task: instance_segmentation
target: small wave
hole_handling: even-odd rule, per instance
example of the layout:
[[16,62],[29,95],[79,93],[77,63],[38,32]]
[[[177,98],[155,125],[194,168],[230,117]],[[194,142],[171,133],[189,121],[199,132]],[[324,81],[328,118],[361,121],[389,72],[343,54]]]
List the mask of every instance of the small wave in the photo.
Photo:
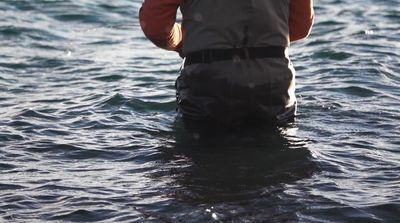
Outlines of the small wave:
[[8,184],[0,183],[0,191],[9,190],[16,190],[25,188],[27,187],[15,184]]
[[11,170],[17,168],[17,166],[10,164],[4,163],[0,163],[0,170]]
[[343,22],[340,22],[336,20],[329,20],[321,22],[320,22],[316,25],[326,27],[333,26],[337,26],[339,25],[346,26],[347,24]]
[[106,82],[113,82],[121,80],[125,78],[125,76],[121,75],[106,75],[102,76],[93,78],[95,80]]
[[116,107],[127,107],[139,112],[158,111],[171,111],[175,110],[175,100],[164,102],[150,101],[146,101],[136,98],[129,99],[125,97],[121,94],[118,93],[113,96],[97,105],[97,106],[105,108]]
[[61,67],[65,65],[65,61],[60,59],[48,58],[38,57],[34,57],[26,60],[22,60],[17,62],[10,62],[6,63],[2,62],[0,63],[0,67],[4,67],[12,69],[19,69],[24,70],[28,68],[56,68]]
[[76,122],[73,124],[78,124],[80,128],[88,130],[92,130],[109,129],[113,129],[115,126],[112,124],[107,124],[103,121],[89,121],[86,120],[82,121]]
[[[399,21],[400,17],[399,10],[391,10],[387,12],[382,16],[388,19],[393,21],[394,22]],[[393,3],[397,5],[394,7],[399,7],[397,6],[398,2],[395,2],[397,3]]]
[[35,191],[81,191],[85,189],[81,187],[76,187],[64,186],[58,185],[51,183],[47,183],[49,184],[45,184],[38,187],[34,188]]
[[62,159],[66,159],[71,160],[71,159],[76,160],[97,159],[112,160],[120,159],[121,157],[125,157],[127,156],[126,152],[100,150],[88,149],[83,149],[85,150],[73,151],[69,152],[65,154],[64,153]]
[[44,129],[39,131],[39,134],[49,136],[67,136],[71,134],[68,130],[64,130],[54,129],[47,128],[49,129]]
[[121,106],[125,104],[128,99],[123,96],[122,94],[118,93],[117,93],[99,104],[97,105],[100,106]]
[[336,92],[342,93],[354,96],[363,97],[370,97],[378,95],[378,93],[373,90],[366,87],[356,86],[347,86],[349,87],[335,88],[330,88],[330,90],[332,90]]
[[114,210],[108,209],[88,210],[84,209],[80,209],[78,210],[74,210],[68,213],[63,214],[59,214],[49,217],[49,220],[60,220],[64,221],[81,222],[90,222],[103,221],[112,218],[116,216],[116,211]]
[[62,202],[64,201],[72,198],[72,196],[57,195],[53,194],[55,195],[32,195],[31,197],[36,200],[40,201],[49,202]]
[[85,150],[83,148],[69,144],[56,144],[50,141],[46,141],[42,140],[34,145],[34,146],[26,148],[27,151],[38,153],[44,153],[53,154],[64,155],[73,152]]
[[62,59],[58,59],[41,57],[34,57],[28,61],[30,67],[49,68],[56,68],[61,67],[65,65],[66,61]]
[[97,45],[104,46],[108,45],[121,44],[121,41],[111,40],[99,40],[101,41],[96,41],[88,43],[88,45]]
[[87,23],[97,23],[101,21],[98,16],[93,15],[89,14],[85,14],[81,13],[83,14],[64,14],[53,16],[56,20],[62,21],[66,22],[65,21],[69,22],[71,21],[75,21]]
[[388,65],[381,63],[380,65],[380,69],[379,67],[378,72],[386,78],[391,82],[397,83],[395,86],[397,87],[398,83],[399,83],[400,83],[400,77],[396,71],[396,66],[399,67],[400,67],[400,63],[395,64],[391,66],[392,65]]
[[32,123],[24,120],[13,120],[15,121],[11,121],[7,123],[8,126],[17,127],[25,127],[36,126]]
[[377,205],[372,205],[367,207],[361,208],[367,211],[369,213],[371,213],[378,217],[382,219],[385,219],[385,222],[396,222],[399,220],[400,214],[400,204],[398,198],[394,198],[392,203],[383,204]]
[[0,36],[2,36],[6,38],[16,38],[27,37],[34,40],[52,41],[56,40],[60,41],[65,39],[64,38],[58,35],[52,33],[43,29],[38,29],[29,27],[13,26],[1,26],[0,29]]
[[327,59],[339,61],[343,61],[347,60],[355,55],[351,54],[353,53],[341,52],[337,52],[329,50],[325,51],[319,51],[313,54],[313,57],[320,59]]
[[[24,136],[16,134],[11,134],[1,133],[0,136],[0,142],[12,141],[19,140],[23,140],[25,139]],[[1,165],[0,163],[0,167],[1,169]]]
[[128,101],[127,105],[131,108],[135,109],[137,111],[174,111],[176,107],[176,105],[175,100],[165,102],[145,101],[138,99],[132,99]]
[[47,104],[57,103],[66,102],[70,100],[66,98],[45,98],[47,99],[32,100],[33,103],[47,103],[45,104],[49,103]]
[[48,120],[58,120],[58,118],[54,116],[41,112],[30,109],[25,109],[17,115],[16,118],[23,117],[34,118],[38,118]]
[[[124,159],[130,155],[130,151],[121,151],[117,146],[111,147],[105,147],[101,149],[93,149],[65,143],[63,144],[55,143],[51,141],[45,142],[43,139],[41,142],[35,143],[33,147],[26,148],[26,151],[34,153],[41,153],[48,157],[60,160],[85,160],[90,159],[94,160],[98,159],[107,160],[119,160]],[[53,135],[46,135],[47,137],[51,137]]]

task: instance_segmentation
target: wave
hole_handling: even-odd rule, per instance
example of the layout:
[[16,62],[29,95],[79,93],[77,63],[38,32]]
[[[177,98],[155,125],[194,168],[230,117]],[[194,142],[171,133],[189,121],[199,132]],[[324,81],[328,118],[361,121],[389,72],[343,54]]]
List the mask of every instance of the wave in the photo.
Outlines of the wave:
[[131,109],[133,109],[133,111],[141,112],[160,111],[174,111],[175,109],[175,100],[171,101],[164,102],[152,101],[146,101],[142,99],[136,98],[127,98],[121,94],[119,93],[118,93],[100,103],[96,106],[103,108],[112,108],[117,109],[115,108],[125,107]]

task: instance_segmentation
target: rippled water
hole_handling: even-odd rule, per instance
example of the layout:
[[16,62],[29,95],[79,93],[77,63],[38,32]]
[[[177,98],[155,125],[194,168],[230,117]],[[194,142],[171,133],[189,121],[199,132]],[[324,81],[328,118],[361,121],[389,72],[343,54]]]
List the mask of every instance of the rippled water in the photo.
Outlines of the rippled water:
[[240,132],[197,139],[185,131],[180,121],[175,118],[174,81],[180,68],[180,59],[176,54],[156,49],[143,37],[138,22],[139,0],[69,0],[65,1],[25,0],[1,0],[0,6],[0,221],[11,222],[69,221],[142,222],[398,222],[400,218],[400,56],[400,4],[398,0],[375,1],[371,0],[316,0],[317,20],[312,34],[308,40],[292,44],[291,55],[298,72],[298,85],[299,115],[295,123],[283,128],[244,129]]

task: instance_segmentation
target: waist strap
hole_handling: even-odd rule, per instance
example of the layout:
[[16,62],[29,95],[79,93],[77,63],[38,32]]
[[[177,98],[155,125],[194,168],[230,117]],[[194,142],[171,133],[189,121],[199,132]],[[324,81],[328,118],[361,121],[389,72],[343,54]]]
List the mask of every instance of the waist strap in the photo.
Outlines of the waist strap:
[[186,57],[185,61],[185,65],[200,63],[211,63],[217,61],[230,60],[234,60],[234,61],[247,58],[251,59],[262,58],[280,58],[285,57],[285,47],[275,46],[270,46],[266,47],[255,47],[243,48],[221,49],[207,49],[189,53]]

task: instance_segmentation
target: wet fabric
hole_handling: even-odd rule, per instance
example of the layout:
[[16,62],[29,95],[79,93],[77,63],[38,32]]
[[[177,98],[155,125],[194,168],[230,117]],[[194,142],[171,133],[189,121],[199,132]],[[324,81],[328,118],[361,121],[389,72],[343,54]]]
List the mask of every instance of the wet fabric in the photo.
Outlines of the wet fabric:
[[[290,41],[308,36],[313,20],[312,1],[296,9],[295,6],[299,1],[284,0],[278,1],[269,0],[263,1],[219,0],[190,0],[186,1],[178,0],[158,1],[146,0],[141,11],[141,25],[147,37],[161,48],[178,51],[182,57],[189,56],[199,51],[216,50],[226,50],[243,49],[249,55],[249,49],[267,48],[272,46],[286,48],[290,45]],[[295,72],[289,58],[287,50],[277,58],[269,58],[253,57],[246,55],[239,58],[226,59],[224,55],[216,59],[211,59],[201,64],[196,57],[188,58],[189,63],[185,65],[176,83],[178,111],[187,120],[211,120],[216,123],[235,125],[251,119],[279,122],[286,120],[294,116],[296,108],[295,89]],[[157,20],[150,21],[163,11],[169,11],[163,15],[169,20],[158,32],[150,27],[157,27]],[[175,23],[176,11],[179,7],[182,13],[182,27]],[[295,38],[291,39],[294,31],[293,27],[301,27],[302,33]],[[292,12],[298,12],[297,15],[307,15],[299,19],[300,23],[292,23],[298,19]],[[155,12],[154,16],[148,16],[150,12]]]
[[259,121],[272,122],[286,122],[294,117],[296,110],[296,104],[294,94],[294,72],[291,68],[290,61],[286,58],[265,58],[263,59],[243,60],[235,61],[231,60],[215,62],[207,64],[194,64],[186,66],[183,68],[176,82],[178,111],[185,120],[214,122],[223,125],[241,125],[247,122]]

